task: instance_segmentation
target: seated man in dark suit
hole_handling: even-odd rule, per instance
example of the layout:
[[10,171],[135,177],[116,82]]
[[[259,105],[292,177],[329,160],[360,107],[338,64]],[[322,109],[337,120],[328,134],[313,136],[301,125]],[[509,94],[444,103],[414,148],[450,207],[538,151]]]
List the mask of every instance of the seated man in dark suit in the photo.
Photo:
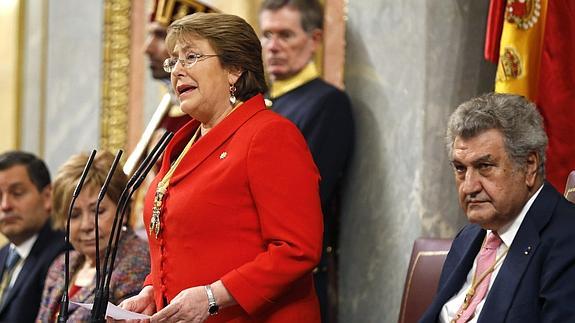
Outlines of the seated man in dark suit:
[[490,93],[461,104],[448,120],[447,145],[454,171],[460,203],[470,223],[461,230],[455,238],[444,265],[437,294],[420,322],[575,322],[575,205],[571,204],[545,180],[544,166],[547,141],[542,118],[534,104],[519,96]]
[[33,155],[25,152],[12,151],[0,154],[0,231],[11,242],[0,250],[0,322],[33,322],[38,310],[47,270],[55,257],[64,250],[64,237],[62,233],[52,230],[50,221],[51,195],[50,174],[44,162]]

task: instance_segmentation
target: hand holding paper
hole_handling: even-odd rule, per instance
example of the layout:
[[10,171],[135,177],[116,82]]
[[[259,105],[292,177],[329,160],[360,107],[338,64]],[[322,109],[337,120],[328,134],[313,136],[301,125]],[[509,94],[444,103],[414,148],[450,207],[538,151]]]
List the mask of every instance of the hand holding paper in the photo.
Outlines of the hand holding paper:
[[[109,302],[108,303],[106,312],[106,316],[112,318],[116,320],[126,320],[145,319],[149,319],[151,316],[146,315],[125,310]],[[90,310],[92,309],[93,304],[83,303],[71,302],[71,303]]]

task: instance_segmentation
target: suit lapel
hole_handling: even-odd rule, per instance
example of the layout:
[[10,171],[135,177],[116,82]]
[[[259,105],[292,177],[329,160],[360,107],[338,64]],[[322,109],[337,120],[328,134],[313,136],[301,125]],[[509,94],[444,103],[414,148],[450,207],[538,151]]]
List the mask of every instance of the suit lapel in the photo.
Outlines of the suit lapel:
[[540,242],[540,231],[550,219],[554,207],[559,198],[550,193],[552,189],[547,182],[527,213],[515,237],[507,255],[487,297],[478,322],[502,322],[504,321],[522,277],[538,247]]
[[[50,221],[47,221],[39,232],[36,240],[33,245],[33,246],[25,260],[21,270],[13,286],[10,290],[6,297],[2,307],[0,310],[0,314],[6,306],[6,305],[10,303],[17,293],[28,280],[28,278],[36,274],[38,263],[42,257],[42,253],[49,242],[49,237],[51,230],[51,225]],[[7,256],[5,255],[1,265],[3,265]]]
[[[94,295],[96,282],[94,276],[94,279],[90,285],[82,287],[71,299],[71,301],[79,303],[93,303],[94,298],[92,296]],[[68,310],[68,317],[71,318],[74,312],[81,308],[80,306],[70,303]]]
[[[59,310],[60,308],[60,302],[62,297],[63,287],[65,283],[65,278],[63,274],[61,275],[57,275],[54,280],[46,280],[46,285],[53,286],[49,297],[49,301],[47,305],[49,309],[49,313],[50,313],[47,317],[53,318]],[[65,264],[63,258],[60,265],[59,263],[57,268],[61,269],[62,273],[64,272],[65,268],[64,269]],[[73,261],[73,255],[71,250],[70,261]]]
[[[94,290],[96,281],[94,276],[92,283],[88,286],[83,287],[74,295],[70,297],[70,301],[81,303],[87,303],[88,298],[94,294]],[[71,251],[70,256],[70,272],[72,276],[79,271],[84,259],[82,255],[75,251]],[[58,311],[62,293],[61,287],[65,284],[63,276],[59,276],[57,283],[59,287],[60,286],[57,292],[57,297],[54,298],[57,300],[57,306],[55,310]],[[70,318],[75,311],[80,308],[79,306],[74,304],[70,303],[68,309],[68,317]]]
[[13,286],[9,290],[7,295],[6,293],[5,299],[0,309],[0,313],[3,312],[7,305],[11,303],[12,300],[20,289],[22,284],[23,285],[27,277],[30,277],[31,271],[35,268],[37,261],[36,257],[31,253],[26,259],[20,272]]
[[[4,312],[5,309],[10,302],[16,290],[16,288],[15,290],[16,285],[20,279],[18,279],[15,283],[13,287],[8,292],[3,303],[0,306],[0,313]],[[5,264],[7,258],[9,245],[8,247],[3,248],[1,253],[0,251],[0,265],[1,265],[0,269],[2,272],[2,276],[0,276],[0,280],[2,278]]]
[[[184,158],[170,181],[171,185],[179,181],[196,168],[229,138],[248,120],[258,112],[265,110],[265,106],[263,102],[263,95],[257,95],[244,103],[235,111],[223,120],[207,134],[195,143],[190,149],[188,153]],[[189,138],[195,126],[188,124],[192,127],[186,129]],[[181,146],[180,140],[173,145],[176,146]],[[169,153],[175,152],[175,149],[170,149]],[[164,174],[168,170],[163,168]],[[177,138],[182,140],[183,138]]]
[[[86,303],[88,300],[94,293],[95,285],[96,287],[95,276],[93,281],[89,286],[85,286],[81,288],[73,298],[75,302]],[[93,299],[90,301],[93,302]]]
[[2,275],[0,275],[0,279],[2,278],[5,265],[7,259],[9,247],[10,247],[9,242],[8,245],[1,249],[0,252],[0,271]]
[[[37,238],[30,252],[24,261],[22,268],[14,284],[6,296],[1,308],[0,309],[0,313],[3,312],[7,305],[10,304],[17,293],[22,287],[26,282],[28,278],[35,274],[34,271],[36,270],[38,261],[41,256],[41,251],[45,246],[46,242],[46,238],[49,232],[50,228],[50,224],[48,221],[44,226],[39,233]],[[2,264],[4,264],[6,256],[5,255]]]
[[458,250],[453,249],[454,243],[447,259],[453,257],[453,261],[446,261],[443,271],[439,289],[436,297],[433,302],[433,310],[429,313],[435,313],[436,318],[439,314],[444,304],[458,292],[466,281],[467,276],[473,265],[474,260],[480,249],[485,236],[486,231],[477,226],[472,226],[466,234],[471,237],[466,240],[471,242]]
[[[539,237],[538,232],[528,221],[524,221],[513,242],[498,274],[494,282],[489,291],[478,322],[503,322],[517,288],[533,254],[536,250],[539,244]],[[531,247],[530,252],[524,254],[528,247]]]

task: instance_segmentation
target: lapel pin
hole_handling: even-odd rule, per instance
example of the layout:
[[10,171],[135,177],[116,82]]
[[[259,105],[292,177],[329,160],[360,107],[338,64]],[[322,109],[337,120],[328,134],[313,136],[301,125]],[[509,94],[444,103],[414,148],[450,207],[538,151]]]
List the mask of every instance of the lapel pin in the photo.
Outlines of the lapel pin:
[[531,246],[528,246],[524,253],[526,255],[528,255],[529,254],[531,250]]
[[221,159],[225,159],[227,157],[228,153],[225,151],[221,153],[219,157]]

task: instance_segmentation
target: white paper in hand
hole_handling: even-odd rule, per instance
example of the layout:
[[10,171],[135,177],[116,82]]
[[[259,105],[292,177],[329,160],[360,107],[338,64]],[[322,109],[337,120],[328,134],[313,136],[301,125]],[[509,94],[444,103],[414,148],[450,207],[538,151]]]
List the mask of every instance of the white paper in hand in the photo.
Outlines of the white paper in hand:
[[[152,317],[150,316],[146,315],[125,310],[109,302],[108,303],[106,312],[106,316],[118,320],[142,319],[148,319]],[[70,302],[86,309],[91,310],[93,305],[94,304],[82,303]]]

